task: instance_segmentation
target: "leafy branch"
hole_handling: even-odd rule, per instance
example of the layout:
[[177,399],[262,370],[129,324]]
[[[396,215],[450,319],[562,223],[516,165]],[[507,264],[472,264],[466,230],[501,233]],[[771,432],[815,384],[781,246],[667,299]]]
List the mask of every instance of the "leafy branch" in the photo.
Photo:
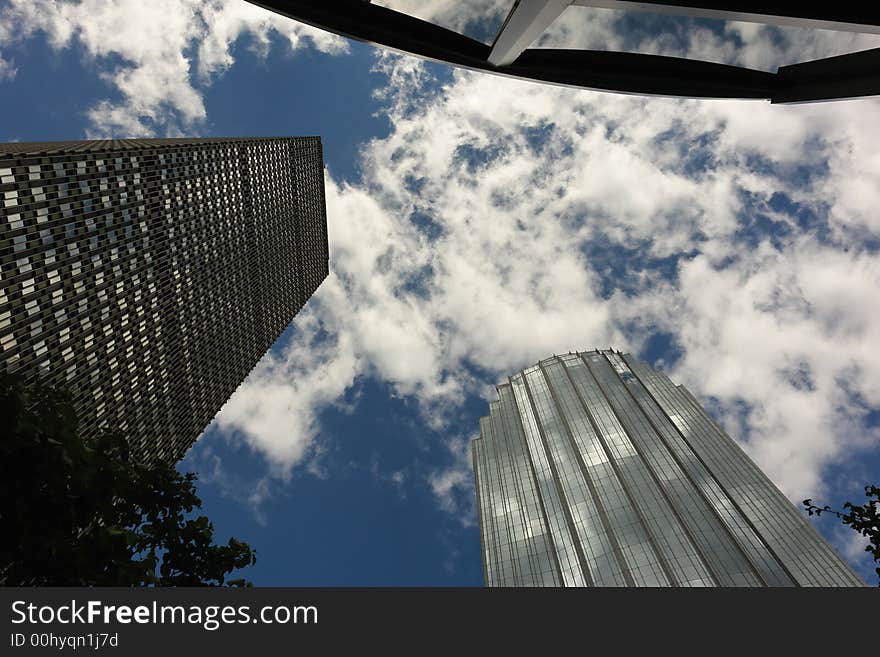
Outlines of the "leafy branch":
[[80,433],[71,397],[68,391],[38,385],[26,387],[9,375],[0,376],[0,420],[4,428],[4,440],[0,442],[0,585],[38,586],[61,585],[146,586],[249,586],[245,579],[226,580],[229,573],[256,563],[256,552],[246,543],[231,537],[226,545],[213,544],[213,525],[206,516],[194,516],[202,504],[195,487],[197,474],[180,474],[169,463],[146,463],[135,457],[123,435],[111,431],[87,440]]
[[[873,485],[866,485],[865,492],[868,501],[863,505],[857,505],[847,502],[843,505],[843,511],[833,509],[828,505],[820,507],[814,504],[811,498],[803,501],[804,508],[810,516],[814,515],[819,516],[824,513],[832,514],[839,518],[843,523],[867,538],[869,542],[864,550],[871,553],[875,562],[880,564],[880,487]],[[880,565],[875,570],[880,579]]]

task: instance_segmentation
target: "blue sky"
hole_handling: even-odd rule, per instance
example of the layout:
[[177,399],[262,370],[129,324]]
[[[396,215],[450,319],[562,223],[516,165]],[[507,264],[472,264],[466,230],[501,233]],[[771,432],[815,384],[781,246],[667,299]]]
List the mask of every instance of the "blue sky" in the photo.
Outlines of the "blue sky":
[[[331,275],[180,465],[201,473],[200,493],[219,537],[234,535],[256,546],[259,563],[246,575],[258,585],[480,585],[482,581],[468,446],[497,381],[554,352],[611,346],[638,354],[691,389],[794,501],[810,496],[834,503],[857,498],[880,471],[880,314],[870,302],[879,290],[880,137],[868,128],[880,122],[878,100],[783,108],[760,103],[650,99],[564,89],[457,71],[325,35],[235,0],[59,3],[0,1],[0,141],[96,137],[322,135],[325,156]],[[569,10],[538,45],[614,48],[692,56],[762,68],[879,45],[873,37],[762,28],[739,23],[660,21],[583,8]],[[507,8],[502,1],[456,2],[391,3],[481,38]],[[830,521],[818,526],[871,582],[874,571],[854,540]]]

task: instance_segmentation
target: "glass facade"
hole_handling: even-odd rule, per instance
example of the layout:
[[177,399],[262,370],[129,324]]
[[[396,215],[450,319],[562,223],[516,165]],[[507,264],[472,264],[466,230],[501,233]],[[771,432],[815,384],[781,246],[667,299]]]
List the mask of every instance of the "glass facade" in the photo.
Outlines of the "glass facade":
[[499,399],[490,403],[490,415],[480,420],[480,438],[472,443],[485,581],[488,586],[865,586],[804,517],[684,389],[631,356],[608,350],[555,356],[514,375],[498,388]]
[[123,140],[0,144],[0,360],[7,371],[71,389],[85,435],[107,428],[123,431],[142,458],[177,461],[185,452],[329,273],[321,140],[317,137],[257,139],[244,138]]

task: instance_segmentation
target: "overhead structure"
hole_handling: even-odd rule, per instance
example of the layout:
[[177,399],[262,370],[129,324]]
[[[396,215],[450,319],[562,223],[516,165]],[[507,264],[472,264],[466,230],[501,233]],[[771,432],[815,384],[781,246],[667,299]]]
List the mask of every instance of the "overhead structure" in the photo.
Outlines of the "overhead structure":
[[530,47],[569,6],[574,5],[803,27],[875,34],[880,34],[880,14],[871,2],[860,0],[839,0],[835,3],[794,3],[777,0],[645,0],[638,2],[611,0],[517,0],[491,46],[435,24],[362,0],[247,0],[253,4],[330,32],[424,58],[475,70],[548,83],[622,93],[699,98],[765,99],[777,104],[834,100],[880,95],[880,48],[779,67],[776,73],[691,59],[634,53]]
[[489,63],[495,66],[505,66],[510,64],[541,35],[560,14],[571,4],[570,0],[543,0],[530,2],[517,2],[497,35],[488,59]]

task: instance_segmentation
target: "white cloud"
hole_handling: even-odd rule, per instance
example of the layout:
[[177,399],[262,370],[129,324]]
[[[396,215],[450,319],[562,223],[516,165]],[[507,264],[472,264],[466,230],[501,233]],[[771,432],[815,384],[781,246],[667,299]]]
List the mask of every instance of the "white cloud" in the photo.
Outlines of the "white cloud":
[[202,92],[194,82],[192,52],[198,53],[198,72],[203,79],[226,69],[234,61],[232,46],[241,35],[251,34],[262,56],[267,55],[271,32],[276,31],[286,38],[292,49],[308,44],[325,53],[347,52],[346,41],[238,0],[153,0],[147,3],[136,0],[84,0],[75,3],[50,0],[11,0],[0,12],[0,42],[6,46],[44,31],[51,47],[57,50],[68,48],[75,42],[81,45],[96,66],[102,78],[122,96],[120,101],[100,100],[86,113],[91,124],[86,134],[89,138],[112,137],[175,136],[190,133],[204,122],[206,114]]
[[452,462],[448,467],[437,470],[428,475],[428,483],[441,509],[458,516],[465,526],[475,524],[476,518],[475,498],[473,494],[474,486],[474,479],[472,466],[471,437],[450,439],[446,444],[452,458]]
[[0,81],[14,79],[17,73],[17,70],[14,65],[13,61],[4,59],[0,56]]
[[288,348],[281,359],[268,354],[229,400],[215,420],[219,429],[235,429],[242,432],[249,445],[266,456],[278,476],[286,477],[292,466],[309,455],[312,441],[320,429],[315,418],[321,407],[335,401],[344,390],[351,386],[362,367],[354,351],[351,338],[339,330],[333,343],[316,340],[320,327],[316,315],[322,311],[318,302],[298,315],[299,339]]
[[[534,47],[553,48],[576,48],[625,51],[681,57],[738,65],[756,69],[774,71],[780,66],[877,47],[880,43],[880,37],[873,35],[788,27],[780,27],[736,21],[696,21],[680,16],[669,16],[662,19],[664,28],[661,32],[656,27],[657,16],[652,14],[571,5],[543,34]],[[627,20],[627,29],[619,25],[621,20]]]
[[837,544],[841,550],[842,554],[851,562],[858,562],[863,561],[867,563],[871,560],[866,549],[869,544],[869,538],[845,526],[841,526],[837,531]]
[[375,4],[387,7],[461,33],[468,33],[469,29],[491,29],[492,34],[500,28],[500,24],[512,5],[511,0],[471,0],[465,3],[455,0],[376,0]]
[[[744,256],[737,266],[718,271],[701,256],[682,265],[675,316],[669,318],[668,329],[677,334],[684,356],[672,377],[696,392],[726,401],[734,434],[749,433],[748,451],[773,479],[796,499],[823,492],[822,467],[878,443],[880,432],[859,427],[861,409],[852,396],[856,391],[871,408],[880,407],[880,361],[873,346],[880,337],[877,311],[863,302],[880,291],[880,258],[866,254],[851,255],[803,237],[792,241],[784,252],[777,251],[766,242]],[[731,402],[742,400],[751,408],[746,427],[737,426]]]
[[[878,170],[860,166],[859,157],[878,151],[878,137],[858,128],[880,121],[878,101],[783,107],[764,103],[706,102],[621,96],[565,89],[458,71],[448,85],[434,92],[422,63],[385,55],[381,65],[391,70],[384,96],[393,130],[364,146],[362,184],[326,182],[332,274],[309,304],[307,316],[346,344],[322,363],[323,376],[336,381],[336,387],[312,381],[319,394],[292,383],[304,409],[339,398],[359,374],[375,375],[417,399],[440,426],[465,395],[484,393],[486,382],[467,375],[471,365],[486,369],[496,380],[551,353],[609,344],[636,352],[653,329],[671,332],[684,352],[672,375],[696,394],[715,398],[733,435],[749,438],[747,449],[794,500],[823,492],[823,469],[876,442],[878,436],[859,427],[864,405],[880,406],[880,361],[875,354],[880,316],[869,302],[880,289],[880,257],[864,248],[864,235],[877,235]],[[605,263],[589,247],[600,237],[609,248],[640,249],[645,258],[680,257],[677,277],[669,282],[647,264],[632,261],[619,272],[631,286],[604,294]],[[467,464],[457,464],[428,478],[439,502],[451,510],[450,491],[468,486]],[[289,467],[319,435],[320,427],[277,441],[271,454]],[[786,230],[749,242],[738,236],[759,213]],[[298,356],[274,374],[279,382],[289,381]],[[226,408],[221,417],[232,427],[243,421]],[[777,207],[777,194],[783,194],[797,207]],[[537,147],[529,135],[544,130]],[[808,224],[796,212],[813,214]],[[760,29],[754,39],[770,38]]]
[[278,480],[269,473],[263,474],[253,479],[245,479],[234,469],[228,468],[210,446],[205,446],[199,450],[191,450],[181,464],[184,471],[197,471],[199,482],[212,485],[222,496],[250,509],[259,525],[266,526],[269,520],[263,512],[263,506],[266,501],[277,494]]
[[255,51],[263,57],[267,56],[270,46],[270,37],[273,32],[285,38],[293,50],[309,45],[322,52],[334,54],[348,52],[348,45],[345,40],[328,32],[305,25],[241,0],[214,0],[199,9],[204,28],[199,43],[199,74],[206,77],[228,69],[235,61],[230,48],[241,35],[249,33],[254,40]]

